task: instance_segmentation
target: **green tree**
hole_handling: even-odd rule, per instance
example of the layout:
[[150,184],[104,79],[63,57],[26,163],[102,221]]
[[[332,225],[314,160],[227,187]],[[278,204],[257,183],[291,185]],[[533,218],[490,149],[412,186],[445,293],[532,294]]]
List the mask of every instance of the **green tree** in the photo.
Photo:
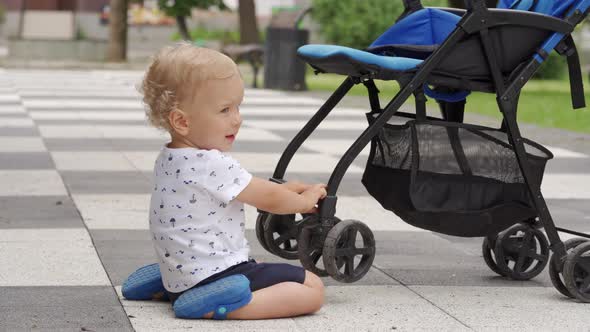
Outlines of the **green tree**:
[[18,34],[18,38],[21,39],[23,38],[24,22],[24,16],[27,6],[27,0],[22,0],[20,5],[19,12],[19,19]]
[[[323,37],[329,42],[350,47],[362,49],[368,47],[371,43],[374,40],[392,25],[404,10],[403,2],[399,0],[313,0],[313,19],[320,23],[320,31]],[[448,6],[447,0],[421,0],[425,6]]]
[[0,24],[3,24],[5,21],[5,10],[3,5],[1,3],[0,6]]
[[260,40],[256,18],[255,9],[255,0],[239,0],[238,5],[239,18],[240,40],[240,44],[255,44],[260,42]]
[[190,34],[189,34],[186,22],[186,17],[191,15],[191,9],[193,8],[208,9],[212,7],[216,7],[223,10],[227,8],[222,0],[158,0],[159,7],[167,16],[175,17],[181,37],[185,40],[191,40]]
[[127,30],[128,26],[127,21],[128,0],[110,0],[109,36],[107,52],[107,60],[117,62],[125,61],[127,54]]

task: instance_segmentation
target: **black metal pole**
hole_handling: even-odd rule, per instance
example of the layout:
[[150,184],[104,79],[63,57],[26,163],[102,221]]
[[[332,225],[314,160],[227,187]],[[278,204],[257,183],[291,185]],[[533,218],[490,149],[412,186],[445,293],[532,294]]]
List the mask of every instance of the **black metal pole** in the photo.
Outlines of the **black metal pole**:
[[299,132],[291,141],[283,153],[277,165],[273,174],[273,178],[282,180],[285,174],[287,167],[293,156],[302,144],[340,101],[352,87],[354,85],[353,81],[349,76],[321,107],[316,113]]

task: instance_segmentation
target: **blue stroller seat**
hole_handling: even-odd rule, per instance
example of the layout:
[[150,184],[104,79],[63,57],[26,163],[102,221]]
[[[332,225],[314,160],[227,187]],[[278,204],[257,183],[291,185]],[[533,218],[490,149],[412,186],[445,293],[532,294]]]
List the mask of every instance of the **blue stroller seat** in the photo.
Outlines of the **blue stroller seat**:
[[[307,62],[319,73],[337,73],[348,77],[287,146],[270,181],[283,182],[288,164],[296,151],[354,85],[361,83],[367,87],[371,112],[367,113],[368,127],[343,155],[328,181],[327,196],[320,204],[318,214],[280,216],[261,211],[255,228],[263,247],[272,253],[289,259],[298,258],[306,269],[322,276],[328,275],[341,282],[353,282],[363,277],[371,267],[375,254],[375,239],[369,228],[360,221],[336,218],[336,192],[347,169],[367,144],[371,146],[362,181],[369,194],[408,224],[435,232],[462,237],[483,237],[482,252],[485,263],[496,273],[515,280],[528,280],[540,274],[548,264],[553,285],[564,295],[590,303],[590,235],[556,227],[540,189],[546,163],[554,156],[546,148],[521,136],[516,116],[520,92],[553,50],[568,59],[573,108],[585,107],[579,59],[571,32],[589,14],[590,0],[501,0],[497,9],[487,9],[484,0],[465,0],[468,10],[423,8],[419,0],[403,0],[406,8],[399,20],[364,50],[334,45],[305,45],[298,50],[298,56]],[[498,129],[463,123],[463,115],[469,91],[494,92],[503,120]],[[402,89],[382,108],[374,79],[397,81]],[[436,99],[442,111],[442,119],[426,114],[426,95]],[[401,112],[400,107],[413,95],[415,99],[415,113]],[[558,231],[584,237],[562,243]],[[411,119],[402,125],[393,125],[388,122],[393,116]]]
[[[425,58],[429,56],[446,38],[460,20],[460,16],[437,9],[422,9],[407,16],[400,20],[372,43],[367,50],[363,51],[335,45],[306,45],[299,48],[298,55],[318,71],[345,75],[349,75],[361,77],[373,73],[374,78],[386,80],[395,79],[407,71],[415,71]],[[385,61],[382,56],[386,54]]]

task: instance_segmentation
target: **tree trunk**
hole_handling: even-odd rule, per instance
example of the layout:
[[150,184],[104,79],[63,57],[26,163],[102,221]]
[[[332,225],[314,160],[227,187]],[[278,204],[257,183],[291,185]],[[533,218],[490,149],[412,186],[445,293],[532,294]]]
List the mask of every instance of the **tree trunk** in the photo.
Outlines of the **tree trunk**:
[[257,23],[255,9],[255,4],[254,0],[239,0],[238,7],[239,5],[239,18],[240,44],[257,44],[260,42]]
[[26,0],[22,0],[19,12],[19,19],[18,34],[18,38],[21,39],[23,38],[24,22],[24,16],[27,6],[27,2]]
[[[465,0],[449,0],[449,5],[450,7],[459,8],[465,8]],[[486,4],[488,8],[495,8],[497,3],[497,0],[486,0]]]
[[109,38],[107,54],[107,61],[116,62],[122,62],[126,61],[127,49],[127,16],[128,0],[110,0],[109,31]]
[[192,41],[192,39],[189,33],[186,22],[186,17],[184,16],[176,16],[176,20],[179,31],[180,34],[182,39],[186,41]]

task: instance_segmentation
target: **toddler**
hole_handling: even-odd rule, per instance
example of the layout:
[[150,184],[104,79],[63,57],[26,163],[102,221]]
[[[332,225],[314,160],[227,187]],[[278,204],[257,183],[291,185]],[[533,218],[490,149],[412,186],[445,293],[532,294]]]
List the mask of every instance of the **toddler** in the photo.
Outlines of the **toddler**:
[[[319,184],[312,185],[296,182],[278,184],[254,177],[241,167],[239,163],[227,154],[238,136],[242,121],[239,110],[244,94],[243,82],[236,64],[228,57],[218,52],[186,43],[181,43],[164,49],[156,55],[143,80],[141,90],[150,123],[169,132],[171,139],[161,150],[154,167],[154,182],[150,210],[150,229],[166,293],[173,304],[183,293],[232,275],[242,274],[249,280],[252,297],[249,303],[227,314],[228,319],[262,319],[288,317],[316,312],[322,306],[324,298],[324,285],[318,276],[297,266],[279,263],[259,263],[249,258],[249,247],[245,235],[244,203],[274,214],[288,214],[313,212],[318,201],[326,195],[325,185]],[[209,312],[202,318],[211,318],[214,312]]]

